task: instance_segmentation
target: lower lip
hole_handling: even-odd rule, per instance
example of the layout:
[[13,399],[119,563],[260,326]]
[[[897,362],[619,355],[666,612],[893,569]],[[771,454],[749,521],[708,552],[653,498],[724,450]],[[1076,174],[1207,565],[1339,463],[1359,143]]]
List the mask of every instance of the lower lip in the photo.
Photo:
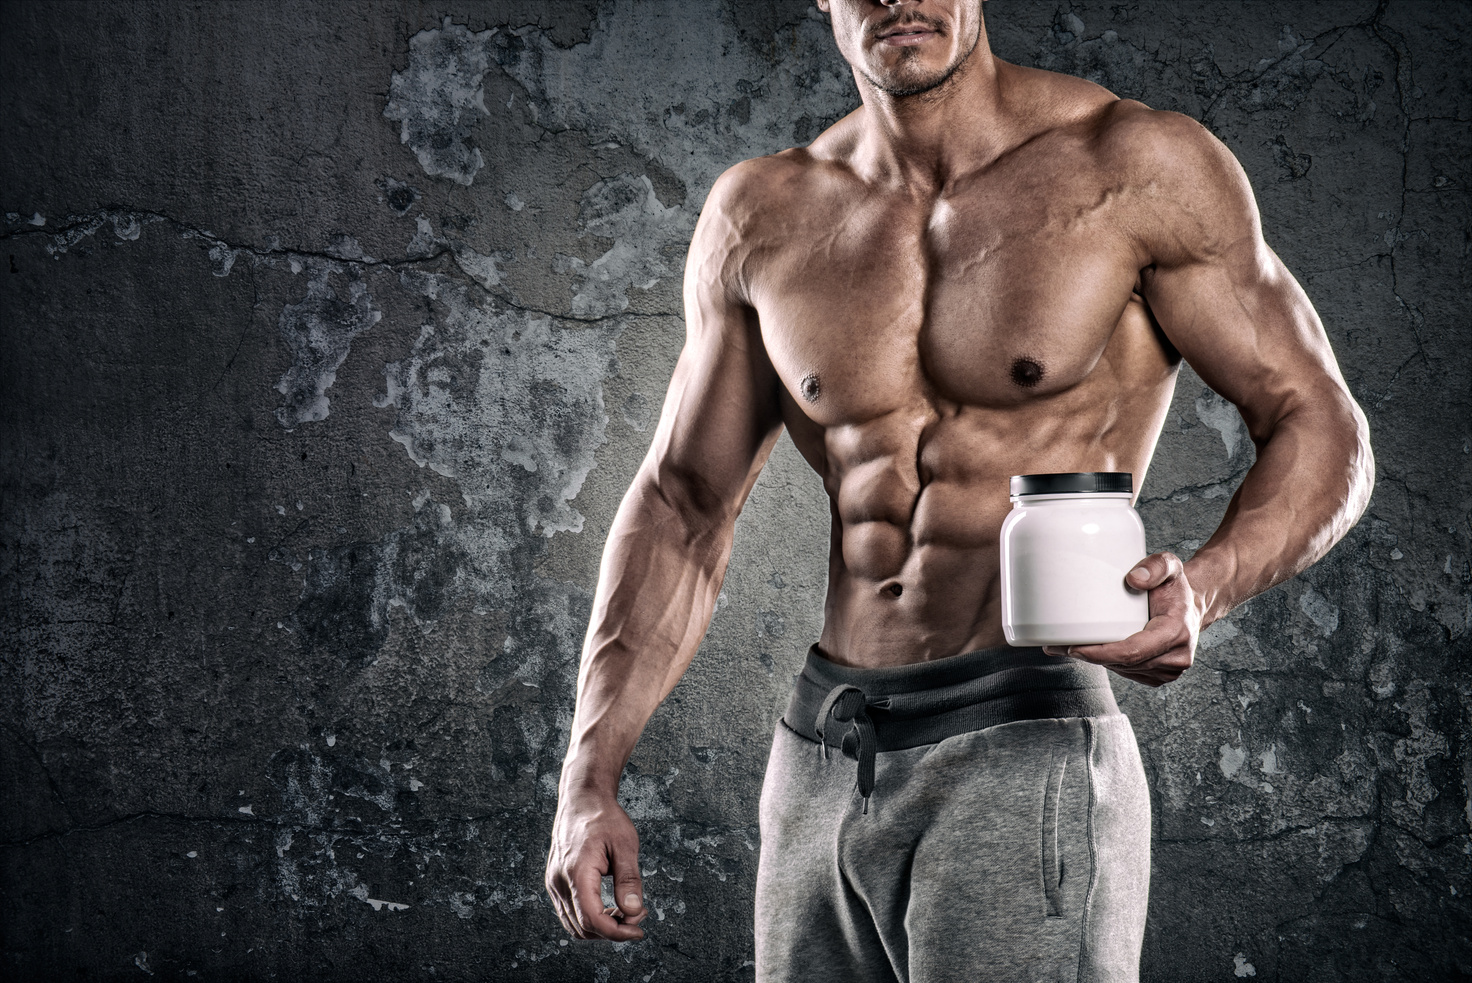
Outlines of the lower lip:
[[883,43],[890,46],[912,46],[922,43],[934,36],[934,32],[918,32],[887,36],[882,39]]

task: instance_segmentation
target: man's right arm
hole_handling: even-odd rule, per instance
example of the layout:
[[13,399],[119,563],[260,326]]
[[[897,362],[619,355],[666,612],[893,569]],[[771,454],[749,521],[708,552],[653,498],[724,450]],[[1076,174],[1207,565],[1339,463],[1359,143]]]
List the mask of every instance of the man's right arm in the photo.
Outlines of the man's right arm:
[[[578,681],[577,704],[559,787],[559,800],[546,876],[547,886],[563,925],[578,938],[635,939],[644,935],[637,925],[644,915],[636,833],[616,798],[620,775],[646,723],[689,666],[711,617],[730,554],[736,517],[781,431],[779,382],[767,359],[755,312],[745,300],[739,269],[742,233],[740,214],[751,208],[740,164],[714,185],[696,229],[687,260],[684,287],[687,339],[672,378],[653,443],[619,509],[606,544]],[[617,911],[604,914],[598,889],[604,874],[613,875]]]

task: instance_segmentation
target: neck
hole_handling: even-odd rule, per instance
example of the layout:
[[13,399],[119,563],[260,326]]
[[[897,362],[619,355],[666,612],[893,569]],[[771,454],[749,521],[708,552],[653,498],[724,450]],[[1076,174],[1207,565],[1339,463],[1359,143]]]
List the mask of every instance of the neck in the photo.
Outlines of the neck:
[[968,173],[995,159],[1007,144],[1001,73],[1003,64],[992,55],[983,28],[973,50],[947,79],[935,88],[915,95],[895,96],[879,88],[855,68],[854,75],[863,101],[861,153],[877,171],[889,173],[917,191],[937,191],[955,175]]

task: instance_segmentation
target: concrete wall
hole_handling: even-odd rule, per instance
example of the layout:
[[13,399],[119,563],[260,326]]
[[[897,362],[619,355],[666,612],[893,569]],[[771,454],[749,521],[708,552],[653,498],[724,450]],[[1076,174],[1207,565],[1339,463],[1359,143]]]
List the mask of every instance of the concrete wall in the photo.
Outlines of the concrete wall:
[[[679,279],[685,245],[711,180],[733,161],[805,142],[857,102],[822,15],[802,2],[425,2],[389,4],[8,4],[0,9],[0,374],[0,625],[0,937],[11,978],[749,980],[758,780],[791,673],[819,627],[828,513],[819,486],[784,439],[743,517],[722,603],[695,667],[653,721],[629,768],[623,795],[644,839],[649,939],[614,949],[566,942],[542,894],[541,876],[580,643],[607,524],[647,442],[682,335]],[[1468,357],[1469,5],[1455,2],[994,2],[986,16],[1003,58],[1079,75],[1203,121],[1239,155],[1258,190],[1267,236],[1317,303],[1351,386],[1370,418],[1381,476],[1367,518],[1323,563],[1212,627],[1188,676],[1159,692],[1115,682],[1141,739],[1154,796],[1155,867],[1144,969],[1147,980],[1425,980],[1472,972],[1468,635],[1472,365]],[[1186,370],[1141,499],[1153,545],[1188,553],[1208,536],[1253,453],[1236,413]]]

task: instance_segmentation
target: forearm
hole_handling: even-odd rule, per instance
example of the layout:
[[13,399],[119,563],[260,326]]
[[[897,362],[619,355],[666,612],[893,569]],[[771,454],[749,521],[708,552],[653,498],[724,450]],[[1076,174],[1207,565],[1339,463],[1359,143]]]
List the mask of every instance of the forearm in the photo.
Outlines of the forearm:
[[608,539],[579,672],[577,704],[561,783],[616,792],[619,776],[647,722],[691,662],[712,614],[730,552],[734,517],[718,509],[698,509],[670,496],[647,466],[641,470],[619,510]]
[[1298,407],[1275,422],[1270,432],[1257,441],[1259,455],[1229,505],[1220,527],[1185,566],[1187,578],[1201,599],[1203,627],[1255,595],[1300,572],[1324,555],[1355,523],[1367,505],[1375,474],[1364,415],[1346,391],[1336,389]]

